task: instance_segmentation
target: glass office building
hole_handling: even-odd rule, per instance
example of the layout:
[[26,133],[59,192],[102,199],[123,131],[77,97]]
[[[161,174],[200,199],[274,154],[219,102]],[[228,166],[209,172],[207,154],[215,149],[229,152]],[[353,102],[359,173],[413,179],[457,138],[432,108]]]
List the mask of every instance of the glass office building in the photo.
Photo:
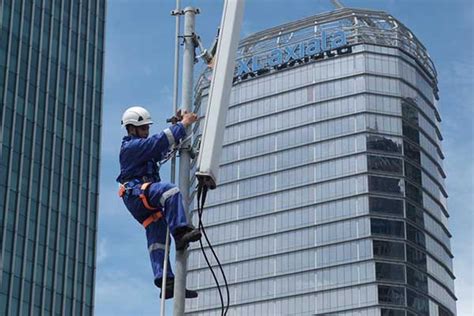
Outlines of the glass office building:
[[[204,217],[208,233],[223,264],[230,286],[232,315],[456,315],[456,302],[446,199],[436,70],[425,48],[412,32],[400,22],[385,12],[344,8],[259,32],[241,41],[227,121],[218,188],[209,193]],[[199,249],[194,246],[190,251],[188,286],[200,291],[199,299],[187,301],[187,315],[220,315],[220,302],[216,287]],[[204,72],[196,87],[196,111],[204,114],[208,97],[209,72]]]
[[1,155],[0,180],[0,315],[91,315],[93,307],[97,220],[99,148],[100,144],[105,0],[2,0],[0,4],[1,39],[0,44],[0,137]]

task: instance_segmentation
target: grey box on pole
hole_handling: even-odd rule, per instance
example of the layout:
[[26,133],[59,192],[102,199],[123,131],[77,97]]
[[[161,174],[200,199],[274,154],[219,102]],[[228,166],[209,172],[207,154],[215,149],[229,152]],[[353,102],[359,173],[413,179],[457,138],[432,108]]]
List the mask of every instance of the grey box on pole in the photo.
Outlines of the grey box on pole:
[[213,72],[202,140],[198,161],[198,170],[196,174],[200,181],[205,181],[205,185],[212,189],[216,187],[221,152],[225,127],[227,111],[234,73],[236,52],[240,37],[240,30],[243,16],[245,1],[233,0],[227,0],[224,4],[224,8],[221,23],[217,49],[215,67]]

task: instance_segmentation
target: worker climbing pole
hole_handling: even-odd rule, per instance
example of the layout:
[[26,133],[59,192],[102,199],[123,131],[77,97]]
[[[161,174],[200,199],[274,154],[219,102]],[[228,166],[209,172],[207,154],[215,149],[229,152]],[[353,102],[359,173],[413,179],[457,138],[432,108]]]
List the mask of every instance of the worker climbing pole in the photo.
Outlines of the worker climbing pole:
[[[166,289],[172,291],[174,278],[171,269],[163,276],[163,264],[166,245],[166,230],[168,225],[174,238],[176,249],[180,250],[186,248],[190,242],[198,241],[201,236],[200,231],[192,226],[188,220],[186,215],[182,196],[178,188],[172,183],[161,182],[159,172],[158,163],[164,158],[172,146],[179,144],[186,137],[186,128],[198,119],[194,113],[183,112],[181,122],[172,125],[160,133],[149,136],[149,127],[153,122],[150,114],[144,107],[134,106],[127,109],[122,116],[122,126],[126,128],[127,135],[123,138],[120,153],[120,174],[117,179],[120,184],[119,194],[130,213],[145,229],[154,276],[155,286],[161,287],[163,278],[167,278]],[[189,291],[185,294],[189,297],[197,297],[197,292]]]

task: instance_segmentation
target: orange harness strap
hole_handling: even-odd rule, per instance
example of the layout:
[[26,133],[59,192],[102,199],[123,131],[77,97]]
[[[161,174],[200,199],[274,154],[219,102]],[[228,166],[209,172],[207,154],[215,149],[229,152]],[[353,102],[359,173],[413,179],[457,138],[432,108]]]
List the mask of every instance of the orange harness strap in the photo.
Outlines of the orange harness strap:
[[142,224],[145,229],[146,229],[148,225],[149,225],[153,222],[160,220],[163,216],[161,211],[157,211],[159,212],[154,213],[147,218],[145,220]]
[[145,228],[153,222],[160,220],[163,216],[163,215],[160,208],[158,207],[155,208],[150,205],[146,196],[145,193],[149,186],[150,186],[151,182],[146,182],[141,185],[141,188],[142,192],[139,196],[142,201],[143,205],[149,210],[154,211],[158,210],[159,211],[155,212],[145,219],[145,220],[142,224],[144,228]]
[[126,189],[124,185],[122,184],[121,183],[119,189],[118,194],[121,199],[124,195],[126,191]]
[[149,182],[145,182],[147,183],[143,183],[141,187],[142,192],[139,196],[142,201],[142,202],[147,209],[150,210],[155,211],[153,210],[157,210],[160,208],[155,208],[151,206],[148,202],[148,200],[145,194],[145,193],[147,189],[151,183]]
[[[146,196],[145,193],[151,183],[152,182],[147,182],[142,184],[140,189],[142,191],[139,196],[142,202],[145,207],[146,208],[151,211],[157,211],[148,216],[142,224],[144,228],[146,228],[153,222],[160,220],[163,216],[162,211],[161,213],[161,208],[157,207],[155,208],[150,205]],[[123,197],[126,191],[126,187],[124,185],[120,185],[118,193],[119,197]]]

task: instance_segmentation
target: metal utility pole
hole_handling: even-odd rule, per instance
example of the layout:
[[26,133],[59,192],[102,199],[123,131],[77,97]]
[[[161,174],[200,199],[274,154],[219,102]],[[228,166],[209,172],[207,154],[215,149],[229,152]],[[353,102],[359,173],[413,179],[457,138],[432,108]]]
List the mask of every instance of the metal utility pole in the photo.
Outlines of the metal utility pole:
[[[178,88],[179,66],[179,53],[180,47],[179,43],[180,23],[180,16],[182,13],[180,10],[180,0],[176,0],[176,5],[175,10],[171,11],[171,15],[175,16],[175,47],[174,70],[174,80],[173,103],[173,115],[175,115],[177,111],[178,97]],[[170,239],[170,234],[169,227],[167,227],[165,249],[165,254],[163,266],[162,288],[162,293],[160,311],[160,316],[165,316],[166,310],[165,312],[166,302],[165,298],[166,296],[166,287],[168,264],[169,253]],[[176,158],[174,155],[171,161],[170,182],[175,184],[176,172]]]
[[[184,43],[182,85],[182,109],[190,112],[192,108],[193,86],[193,76],[195,57],[195,15],[199,13],[199,10],[191,7],[184,8]],[[184,315],[187,268],[188,253],[186,249],[181,251],[176,251],[176,260],[174,290],[174,316],[179,316]],[[190,140],[188,140],[182,146],[180,151],[179,172],[179,188],[183,197],[183,203],[189,224],[191,222],[189,213],[190,197],[189,193],[190,187]],[[191,131],[191,126],[187,128],[187,136]]]
[[[184,13],[180,9],[180,0],[176,0],[176,9],[172,13],[175,17],[175,54],[174,59],[175,63],[174,68],[174,80],[173,103],[173,115],[175,115],[177,111],[178,107],[178,93],[179,65],[179,61],[180,41],[179,37],[180,31],[180,16]],[[174,183],[176,163],[176,159],[174,156],[171,161],[171,171],[172,183]]]

